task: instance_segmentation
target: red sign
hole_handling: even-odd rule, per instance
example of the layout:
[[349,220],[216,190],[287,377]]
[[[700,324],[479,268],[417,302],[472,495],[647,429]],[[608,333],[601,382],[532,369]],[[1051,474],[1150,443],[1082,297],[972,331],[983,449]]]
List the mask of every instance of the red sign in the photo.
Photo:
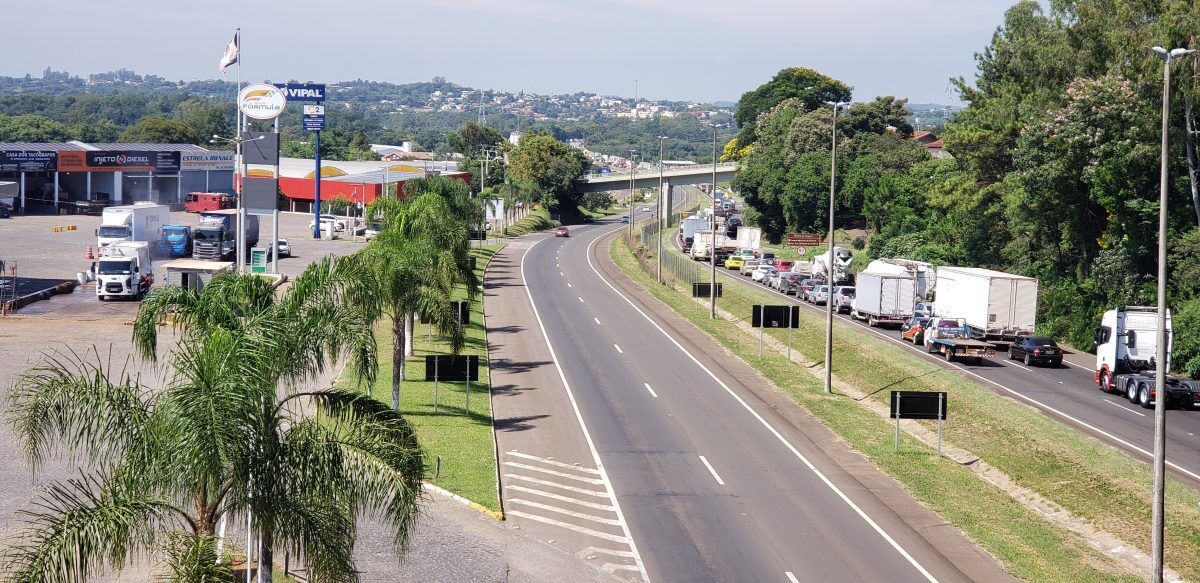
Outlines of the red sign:
[[813,233],[788,233],[786,236],[785,247],[814,247],[820,245],[820,235]]

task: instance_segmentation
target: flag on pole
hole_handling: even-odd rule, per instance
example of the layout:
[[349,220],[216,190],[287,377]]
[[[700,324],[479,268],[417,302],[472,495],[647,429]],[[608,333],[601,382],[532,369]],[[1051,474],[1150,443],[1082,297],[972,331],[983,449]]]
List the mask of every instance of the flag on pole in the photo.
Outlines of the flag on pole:
[[238,62],[240,54],[238,33],[236,32],[223,54],[219,62],[219,70],[222,72],[230,66]]

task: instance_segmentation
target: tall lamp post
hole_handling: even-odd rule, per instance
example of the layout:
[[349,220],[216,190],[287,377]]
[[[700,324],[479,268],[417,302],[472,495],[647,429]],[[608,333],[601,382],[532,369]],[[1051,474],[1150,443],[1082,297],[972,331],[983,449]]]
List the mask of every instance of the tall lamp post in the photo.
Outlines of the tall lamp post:
[[837,136],[836,128],[837,116],[840,109],[848,105],[848,102],[826,102],[833,107],[833,115],[831,147],[831,170],[830,191],[828,209],[828,236],[827,287],[826,311],[827,319],[826,326],[824,391],[831,394],[832,362],[833,318],[833,290],[835,278],[834,257],[834,243],[835,227],[834,220],[836,181],[836,158]]
[[710,194],[712,199],[712,210],[710,231],[711,235],[708,252],[710,257],[710,318],[715,320],[716,316],[717,283],[716,278],[716,251],[715,247],[716,235],[716,227],[717,199],[715,194],[717,179],[717,127],[715,123],[712,127],[712,185]]
[[1164,73],[1162,114],[1159,228],[1157,298],[1158,325],[1155,370],[1154,451],[1152,505],[1152,571],[1150,580],[1154,583],[1163,582],[1164,526],[1165,436],[1166,413],[1165,380],[1168,359],[1166,323],[1167,318],[1166,293],[1167,216],[1168,204],[1168,158],[1170,69],[1173,59],[1195,52],[1185,48],[1167,49],[1155,45],[1151,50],[1164,61]]
[[664,141],[668,136],[659,136],[660,145],[659,168],[659,190],[658,213],[657,220],[659,228],[656,234],[657,244],[657,280],[659,284],[663,284],[662,271],[662,256],[663,252],[662,243],[662,232],[665,228],[664,223],[664,219],[671,210],[669,207],[664,210],[664,205],[669,203],[669,199],[663,191],[664,181],[663,173],[664,169],[663,162]]
[[628,231],[629,243],[630,248],[633,249],[634,217],[634,212],[635,208],[634,203],[634,194],[636,170],[637,168],[635,158],[638,150],[631,148],[629,161],[631,170],[629,195],[628,199],[629,205],[629,227]]

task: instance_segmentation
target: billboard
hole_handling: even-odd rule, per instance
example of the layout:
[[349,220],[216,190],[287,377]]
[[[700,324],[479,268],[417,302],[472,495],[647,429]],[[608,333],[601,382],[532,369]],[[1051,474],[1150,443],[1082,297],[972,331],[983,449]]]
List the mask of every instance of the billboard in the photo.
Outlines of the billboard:
[[287,99],[283,90],[272,85],[259,83],[248,85],[241,90],[238,97],[238,105],[241,112],[247,117],[258,120],[271,120],[278,116],[286,107]]
[[96,171],[161,172],[179,172],[181,155],[179,151],[63,151],[58,153],[58,170],[65,172]]
[[296,83],[279,83],[274,85],[281,90],[288,101],[303,102],[321,102],[325,100],[326,85],[322,84]]
[[230,151],[212,151],[208,152],[181,152],[181,169],[187,171],[233,171],[235,166],[235,153]]
[[57,168],[57,152],[53,151],[0,151],[0,172],[30,172],[53,171]]

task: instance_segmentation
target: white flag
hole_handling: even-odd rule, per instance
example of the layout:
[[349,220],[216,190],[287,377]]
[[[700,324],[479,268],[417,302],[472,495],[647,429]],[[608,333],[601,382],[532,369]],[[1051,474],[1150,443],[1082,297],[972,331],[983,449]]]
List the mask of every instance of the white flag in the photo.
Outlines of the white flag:
[[227,47],[219,62],[219,70],[223,72],[228,67],[238,62],[239,56],[240,55],[238,34],[237,31]]

